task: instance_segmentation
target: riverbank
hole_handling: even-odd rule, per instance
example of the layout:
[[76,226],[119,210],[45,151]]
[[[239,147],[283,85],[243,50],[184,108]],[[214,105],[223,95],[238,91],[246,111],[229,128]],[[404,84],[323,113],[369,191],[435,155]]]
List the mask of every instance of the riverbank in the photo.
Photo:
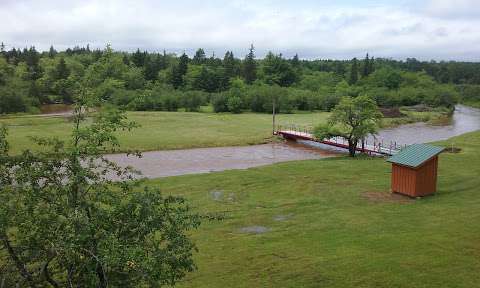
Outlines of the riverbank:
[[337,157],[328,159],[292,162],[245,170],[235,170],[209,174],[180,176],[148,181],[147,185],[160,187],[164,194],[184,195],[198,212],[224,216],[224,220],[207,222],[191,234],[200,249],[194,256],[199,270],[190,274],[178,287],[319,287],[434,287],[475,287],[479,281],[480,256],[480,200],[478,188],[480,184],[480,132],[474,132],[439,143],[448,147],[452,142],[462,151],[456,154],[444,153],[440,155],[438,193],[434,196],[418,200],[392,196],[389,192],[390,165],[382,159]]
[[[194,148],[240,146],[270,143],[276,139],[272,134],[272,118],[270,114],[250,113],[237,114],[223,113],[161,112],[128,112],[129,119],[137,122],[141,127],[130,132],[119,133],[119,138],[121,145],[117,152],[130,150],[149,151],[186,149]],[[10,130],[9,137],[13,153],[18,153],[25,149],[37,149],[30,140],[29,136],[48,137],[57,137],[61,139],[67,139],[71,128],[71,123],[68,115],[40,116],[35,115],[29,116],[11,116],[0,117],[0,124],[6,124]],[[325,122],[330,114],[326,112],[313,112],[309,113],[283,114],[277,115],[277,124],[284,125],[314,126]],[[427,112],[412,112],[401,118],[384,118],[384,127],[390,127],[404,123],[436,119],[437,115],[429,111]]]

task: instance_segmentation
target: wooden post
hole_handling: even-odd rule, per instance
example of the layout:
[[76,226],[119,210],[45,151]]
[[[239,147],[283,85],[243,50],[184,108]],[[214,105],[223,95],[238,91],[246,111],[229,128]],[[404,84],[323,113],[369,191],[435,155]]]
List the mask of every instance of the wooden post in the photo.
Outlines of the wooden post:
[[275,105],[275,97],[273,97],[272,100],[272,125],[273,129],[272,134],[275,134],[275,119],[276,121],[275,116],[276,113],[275,108],[276,108]]

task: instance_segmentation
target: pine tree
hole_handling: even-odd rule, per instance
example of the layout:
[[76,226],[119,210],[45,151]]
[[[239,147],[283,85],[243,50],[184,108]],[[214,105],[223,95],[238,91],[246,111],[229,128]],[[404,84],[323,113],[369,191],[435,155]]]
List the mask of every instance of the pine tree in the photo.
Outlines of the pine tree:
[[130,61],[127,53],[124,53],[122,58],[122,62],[126,65],[130,65]]
[[179,73],[183,76],[186,75],[188,68],[189,57],[184,52],[179,59],[179,63],[178,65],[179,69]]
[[257,71],[257,65],[255,59],[254,48],[253,44],[252,44],[249,50],[249,52],[246,56],[244,62],[244,69],[243,69],[245,81],[248,84],[252,84],[257,78],[256,69]]
[[373,56],[370,60],[369,69],[369,74],[373,73],[375,70],[375,59]]
[[335,61],[334,72],[337,75],[343,78],[344,77],[345,77],[346,70],[345,67],[344,62],[340,61]]
[[137,51],[132,55],[132,59],[131,59],[134,65],[138,67],[143,67],[145,64],[146,52],[141,52],[138,48]]
[[171,74],[171,82],[172,86],[176,89],[181,87],[184,86],[184,77],[186,74],[188,70],[188,63],[189,59],[185,52],[184,52],[179,59],[179,63],[176,65],[172,67]]
[[70,72],[63,57],[61,57],[56,67],[56,76],[57,80],[63,79],[67,79],[70,73]]
[[144,75],[146,80],[156,80],[158,77],[158,73],[160,70],[161,62],[160,58],[162,57],[158,54],[153,55],[153,54],[149,56],[151,57],[147,57],[145,61]]
[[40,78],[42,70],[39,64],[40,56],[38,52],[36,50],[34,46],[33,46],[28,49],[28,51],[25,47],[24,51],[25,61],[29,69],[29,76],[30,80],[35,80]]
[[52,45],[49,50],[48,55],[49,58],[54,58],[57,53],[58,52],[54,49],[53,45]]
[[370,62],[369,55],[367,52],[366,57],[363,63],[362,78],[364,78],[368,76],[371,72],[370,71]]
[[167,55],[165,50],[163,50],[163,54],[161,56],[160,54],[158,58],[159,64],[159,68],[160,70],[164,70],[164,69],[168,68]]
[[292,58],[291,63],[294,68],[298,68],[300,66],[300,62],[299,59],[298,54],[294,54],[296,55]]
[[227,51],[224,57],[223,64],[224,69],[226,77],[231,78],[235,76],[235,61],[234,57],[233,52],[229,51]]
[[192,60],[192,64],[197,65],[201,65],[206,63],[206,56],[205,51],[201,48],[199,48],[196,52]]
[[358,79],[358,62],[357,58],[353,58],[351,68],[349,82],[350,85],[353,85],[357,83]]

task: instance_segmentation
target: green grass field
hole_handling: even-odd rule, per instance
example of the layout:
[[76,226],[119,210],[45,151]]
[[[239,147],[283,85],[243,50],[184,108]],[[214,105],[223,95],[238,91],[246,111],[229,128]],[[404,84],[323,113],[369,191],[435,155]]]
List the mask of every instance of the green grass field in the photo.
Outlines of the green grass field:
[[[191,148],[203,147],[230,146],[257,144],[272,141],[272,115],[255,113],[230,114],[175,112],[128,112],[128,118],[140,124],[141,128],[134,129],[132,132],[118,133],[121,146],[120,150],[137,149],[143,151]],[[0,124],[6,124],[9,129],[9,139],[13,154],[28,148],[32,149],[32,143],[28,136],[53,136],[65,139],[71,128],[71,124],[67,118],[59,117],[20,116],[16,117],[0,117]],[[324,112],[318,113],[282,114],[277,116],[277,124],[315,125],[325,121],[329,114]]]
[[[418,200],[392,199],[389,192],[390,166],[382,159],[363,158],[351,159],[344,157],[332,159],[292,162],[257,168],[200,175],[174,177],[150,181],[146,184],[159,186],[164,193],[184,195],[198,211],[224,214],[226,218],[221,221],[206,222],[192,235],[200,250],[195,256],[199,270],[190,274],[178,287],[477,287],[480,282],[480,156],[480,131],[454,138],[454,144],[463,150],[457,154],[443,153],[440,158],[438,194]],[[241,228],[251,226],[263,226],[270,230],[262,234],[242,233]]]
[[[255,113],[230,114],[175,112],[128,112],[129,119],[141,124],[141,128],[135,129],[131,132],[119,133],[119,139],[121,144],[120,151],[136,149],[142,151],[195,148],[202,147],[235,146],[266,143],[272,140],[272,115]],[[12,153],[18,153],[25,149],[35,149],[29,136],[54,136],[64,140],[69,135],[72,123],[66,117],[46,117],[38,116],[20,116],[0,117],[0,124],[6,124],[9,129],[9,138]],[[294,124],[302,126],[314,126],[326,121],[329,113],[324,112],[310,113],[283,114],[277,115],[277,124],[285,125]],[[384,126],[391,126],[418,121],[427,121],[438,117],[441,113],[433,112],[412,113],[403,118],[387,119],[383,121]]]

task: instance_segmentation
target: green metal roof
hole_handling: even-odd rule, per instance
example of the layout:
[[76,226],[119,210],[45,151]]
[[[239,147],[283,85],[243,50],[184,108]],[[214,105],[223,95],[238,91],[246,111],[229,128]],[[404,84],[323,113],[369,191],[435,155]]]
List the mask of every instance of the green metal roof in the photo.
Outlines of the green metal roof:
[[386,160],[389,162],[394,163],[401,165],[410,167],[415,168],[419,166],[428,160],[442,152],[445,148],[430,145],[426,144],[414,144],[409,146],[408,146],[393,156]]

